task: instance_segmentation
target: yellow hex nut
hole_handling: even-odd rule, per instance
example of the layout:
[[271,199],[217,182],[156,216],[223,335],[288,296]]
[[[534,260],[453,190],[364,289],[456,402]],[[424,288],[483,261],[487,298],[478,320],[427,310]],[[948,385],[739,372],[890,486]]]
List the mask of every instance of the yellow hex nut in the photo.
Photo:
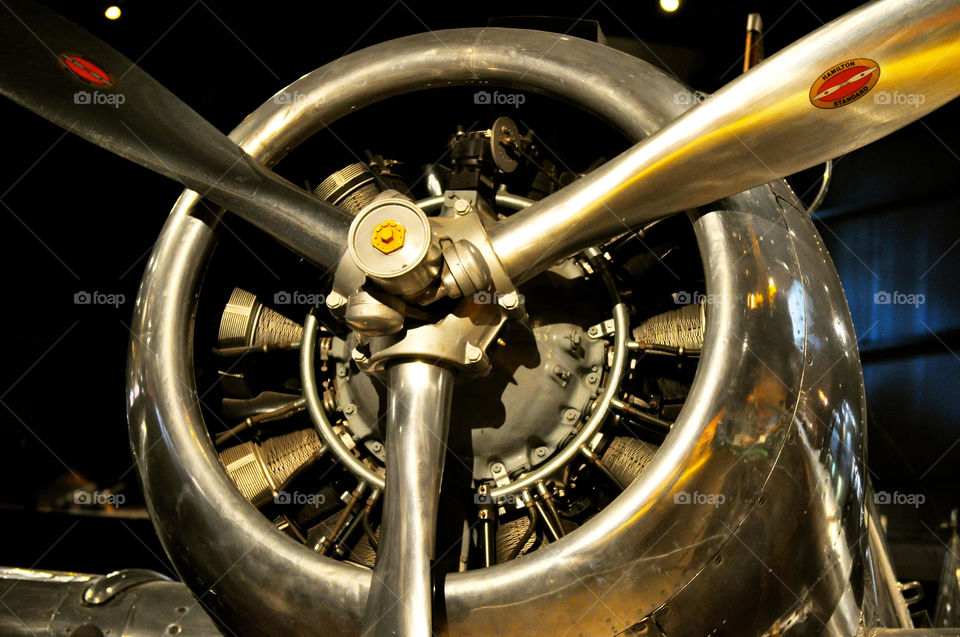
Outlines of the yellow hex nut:
[[376,226],[372,234],[372,246],[385,254],[389,254],[401,248],[404,244],[405,234],[406,230],[402,225],[393,220],[388,220]]

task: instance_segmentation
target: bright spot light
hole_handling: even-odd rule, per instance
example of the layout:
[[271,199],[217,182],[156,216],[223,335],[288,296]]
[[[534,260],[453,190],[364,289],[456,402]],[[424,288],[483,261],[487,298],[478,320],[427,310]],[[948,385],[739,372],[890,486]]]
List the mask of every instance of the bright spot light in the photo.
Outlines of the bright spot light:
[[121,15],[121,9],[117,6],[114,5],[107,8],[104,14],[106,18],[110,20],[114,20],[118,19]]
[[679,6],[679,0],[660,0],[660,5],[663,10],[667,12],[672,12],[677,10]]

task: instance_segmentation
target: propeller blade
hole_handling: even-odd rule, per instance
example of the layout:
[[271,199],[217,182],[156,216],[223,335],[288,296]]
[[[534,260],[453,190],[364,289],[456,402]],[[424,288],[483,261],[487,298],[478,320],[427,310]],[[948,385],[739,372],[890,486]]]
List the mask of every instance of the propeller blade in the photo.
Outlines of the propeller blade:
[[415,637],[431,635],[433,590],[430,569],[434,556],[440,485],[444,462],[454,376],[452,370],[418,361],[396,363],[390,367],[386,430],[386,468],[382,528],[371,586],[366,605],[362,634],[374,637],[396,636]]
[[704,205],[721,198],[794,173],[863,146],[906,125],[960,94],[960,4],[955,0],[879,0],[839,18],[767,59],[656,133],[592,173],[496,225],[489,233],[493,248],[516,285],[563,258],[659,216]]
[[262,166],[222,133],[128,59],[97,38],[44,7],[22,0],[3,0],[0,17],[0,92],[24,107],[107,150],[179,182],[246,219],[318,266],[331,267],[340,259],[351,219],[346,213],[319,200]]

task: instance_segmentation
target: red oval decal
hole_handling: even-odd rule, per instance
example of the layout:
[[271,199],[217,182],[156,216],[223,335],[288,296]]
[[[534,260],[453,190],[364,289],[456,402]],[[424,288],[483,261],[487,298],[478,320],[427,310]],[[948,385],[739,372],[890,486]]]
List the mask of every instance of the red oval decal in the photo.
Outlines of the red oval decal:
[[809,98],[812,104],[818,108],[829,109],[841,107],[853,102],[865,95],[876,85],[880,75],[880,69],[879,64],[872,60],[864,58],[857,58],[842,62],[827,70],[819,76],[810,89]]
[[59,57],[66,69],[78,78],[91,85],[109,87],[114,84],[114,79],[112,75],[97,64],[82,55],[72,54],[63,54]]

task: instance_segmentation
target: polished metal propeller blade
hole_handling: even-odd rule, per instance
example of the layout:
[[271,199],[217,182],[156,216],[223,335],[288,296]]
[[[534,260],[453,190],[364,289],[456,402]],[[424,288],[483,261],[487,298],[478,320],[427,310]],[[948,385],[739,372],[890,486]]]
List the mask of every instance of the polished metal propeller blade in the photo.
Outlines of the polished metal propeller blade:
[[493,248],[516,285],[563,258],[658,216],[692,208],[796,172],[865,145],[917,119],[960,94],[960,3],[956,0],[881,0],[845,15],[786,48],[743,75],[658,132],[584,178],[498,224],[489,232]]
[[246,219],[315,264],[326,267],[334,266],[343,252],[350,218],[342,211],[319,200],[263,167],[223,134],[129,60],[97,38],[44,7],[21,0],[5,0],[0,6],[0,92],[33,112],[114,153],[179,182]]
[[429,637],[432,633],[432,606],[433,590],[430,569],[434,554],[440,486],[445,454],[453,384],[453,372],[443,367],[415,361],[395,363],[389,370],[389,391],[386,428],[386,469],[382,529],[370,591],[366,606],[362,634],[372,637]]

